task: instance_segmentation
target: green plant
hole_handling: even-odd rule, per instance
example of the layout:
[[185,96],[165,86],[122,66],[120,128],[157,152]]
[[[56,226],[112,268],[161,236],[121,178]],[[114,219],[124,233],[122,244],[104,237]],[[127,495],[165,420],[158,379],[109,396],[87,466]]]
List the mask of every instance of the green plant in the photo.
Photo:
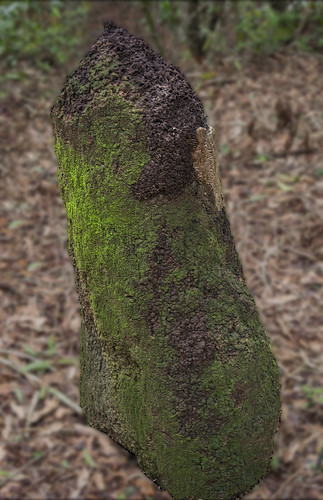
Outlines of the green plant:
[[316,404],[322,405],[323,403],[323,389],[322,387],[318,387],[314,388],[307,385],[304,385],[301,387],[305,395],[307,400],[304,405],[304,407],[307,407],[312,406]]
[[0,54],[2,61],[2,79],[21,79],[22,75],[17,69],[22,61],[27,62],[28,66],[35,66],[46,70],[54,65],[64,63],[72,54],[79,42],[82,35],[82,22],[89,7],[88,2],[65,2],[61,0],[51,0],[43,2],[33,0],[11,1],[0,2]]
[[222,2],[206,0],[189,0],[185,2],[177,0],[142,0],[138,2],[142,9],[144,22],[156,47],[165,54],[165,47],[161,40],[164,35],[165,28],[173,33],[172,48],[181,41],[188,47],[190,54],[200,61],[204,59],[210,60],[218,53],[235,53],[240,55],[246,53],[269,54],[286,46],[292,46],[299,51],[320,50],[323,45],[323,3],[306,0],[260,0],[256,2],[249,0],[228,1]]

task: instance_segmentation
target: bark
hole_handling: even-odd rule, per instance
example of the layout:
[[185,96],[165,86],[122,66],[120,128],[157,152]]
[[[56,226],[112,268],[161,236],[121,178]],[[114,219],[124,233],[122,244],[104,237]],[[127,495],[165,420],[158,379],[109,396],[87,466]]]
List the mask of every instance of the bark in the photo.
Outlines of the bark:
[[225,211],[213,130],[207,124],[202,104],[183,75],[139,39],[111,23],[106,23],[104,31],[72,75],[68,77],[52,111],[55,147],[59,163],[59,180],[62,199],[66,207],[69,251],[75,270],[76,283],[82,309],[80,401],[90,425],[106,433],[135,455],[143,471],[176,499],[230,499],[245,493],[267,474],[280,410],[280,389],[278,369],[252,297],[247,289]]

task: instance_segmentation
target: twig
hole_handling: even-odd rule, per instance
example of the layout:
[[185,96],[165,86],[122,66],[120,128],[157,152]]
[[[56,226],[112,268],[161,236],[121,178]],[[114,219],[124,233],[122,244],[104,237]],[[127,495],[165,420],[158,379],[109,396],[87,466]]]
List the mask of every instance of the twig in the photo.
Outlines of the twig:
[[24,429],[25,434],[28,434],[31,424],[31,421],[33,413],[36,408],[40,398],[40,390],[38,390],[33,394],[30,405],[28,409],[26,418],[25,431]]
[[279,153],[273,153],[272,156],[274,158],[280,158],[290,156],[294,156],[307,155],[315,153],[319,150],[316,149],[305,149],[307,150],[302,150],[290,151]]
[[263,259],[260,266],[261,272],[262,280],[264,284],[267,289],[271,289],[271,284],[268,273],[267,272],[267,262],[271,255],[275,253],[276,249],[274,247],[270,247],[266,249]]
[[0,363],[16,371],[21,375],[25,376],[28,379],[30,379],[34,381],[35,382],[40,384],[40,378],[30,373],[23,373],[19,370],[21,370],[21,367],[10,361],[1,357],[0,358]]
[[35,357],[26,353],[10,349],[0,349],[0,354],[6,354],[10,355],[11,354],[16,356],[22,358],[28,359],[32,361],[38,361],[38,358]]
[[212,79],[199,85],[198,86],[198,90],[200,90],[213,85],[220,85],[233,84],[237,82],[237,79],[220,79],[216,78],[218,79]]
[[306,252],[288,246],[284,246],[283,249],[284,250],[291,252],[306,258],[311,261],[316,263],[317,261],[317,259],[312,255]]
[[304,363],[307,367],[312,369],[316,371],[314,372],[321,373],[322,373],[322,370],[309,360],[307,356],[303,350],[300,350],[300,355],[302,358]]

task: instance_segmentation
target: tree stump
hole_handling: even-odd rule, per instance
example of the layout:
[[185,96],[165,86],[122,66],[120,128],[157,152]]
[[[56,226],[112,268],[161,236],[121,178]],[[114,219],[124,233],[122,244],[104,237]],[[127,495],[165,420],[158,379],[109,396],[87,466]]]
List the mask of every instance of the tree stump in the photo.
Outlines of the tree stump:
[[101,35],[67,81],[52,110],[55,149],[59,164],[59,184],[67,215],[69,253],[73,263],[82,313],[80,402],[90,425],[104,432],[135,455],[144,473],[176,499],[232,499],[247,492],[267,474],[273,448],[273,440],[280,414],[280,387],[278,369],[253,299],[247,289],[225,211],[213,129],[208,126],[201,102],[182,73],[149,48],[143,40],[108,21]]

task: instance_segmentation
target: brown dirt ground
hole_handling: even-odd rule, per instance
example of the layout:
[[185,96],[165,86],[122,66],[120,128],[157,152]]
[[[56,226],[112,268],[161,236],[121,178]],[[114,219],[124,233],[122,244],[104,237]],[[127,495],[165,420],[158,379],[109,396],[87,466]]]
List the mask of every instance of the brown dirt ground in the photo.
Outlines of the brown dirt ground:
[[[322,214],[323,167],[320,153],[323,131],[323,61],[319,56],[278,54],[265,60],[249,62],[238,69],[230,57],[218,62],[211,68],[198,67],[191,62],[179,63],[204,102],[209,123],[217,128],[221,150],[222,176],[229,218],[249,287],[255,297],[281,370],[282,390],[282,426],[277,434],[272,473],[244,498],[249,499],[323,499],[323,348],[322,333],[323,237]],[[79,307],[66,248],[65,213],[59,196],[56,175],[57,163],[53,152],[49,110],[66,74],[54,70],[47,76],[30,69],[28,83],[12,85],[0,106],[1,169],[0,197],[1,201],[0,224],[1,257],[0,262],[1,339],[0,352],[0,433],[0,497],[28,499],[78,498],[109,499],[170,499],[169,495],[161,492],[141,473],[132,459],[106,436],[86,426],[78,404],[79,365],[78,358]],[[129,10],[113,8],[109,4],[97,18],[109,16],[135,33],[140,33],[140,24],[135,24]],[[91,29],[98,30],[98,22],[92,19]]]

